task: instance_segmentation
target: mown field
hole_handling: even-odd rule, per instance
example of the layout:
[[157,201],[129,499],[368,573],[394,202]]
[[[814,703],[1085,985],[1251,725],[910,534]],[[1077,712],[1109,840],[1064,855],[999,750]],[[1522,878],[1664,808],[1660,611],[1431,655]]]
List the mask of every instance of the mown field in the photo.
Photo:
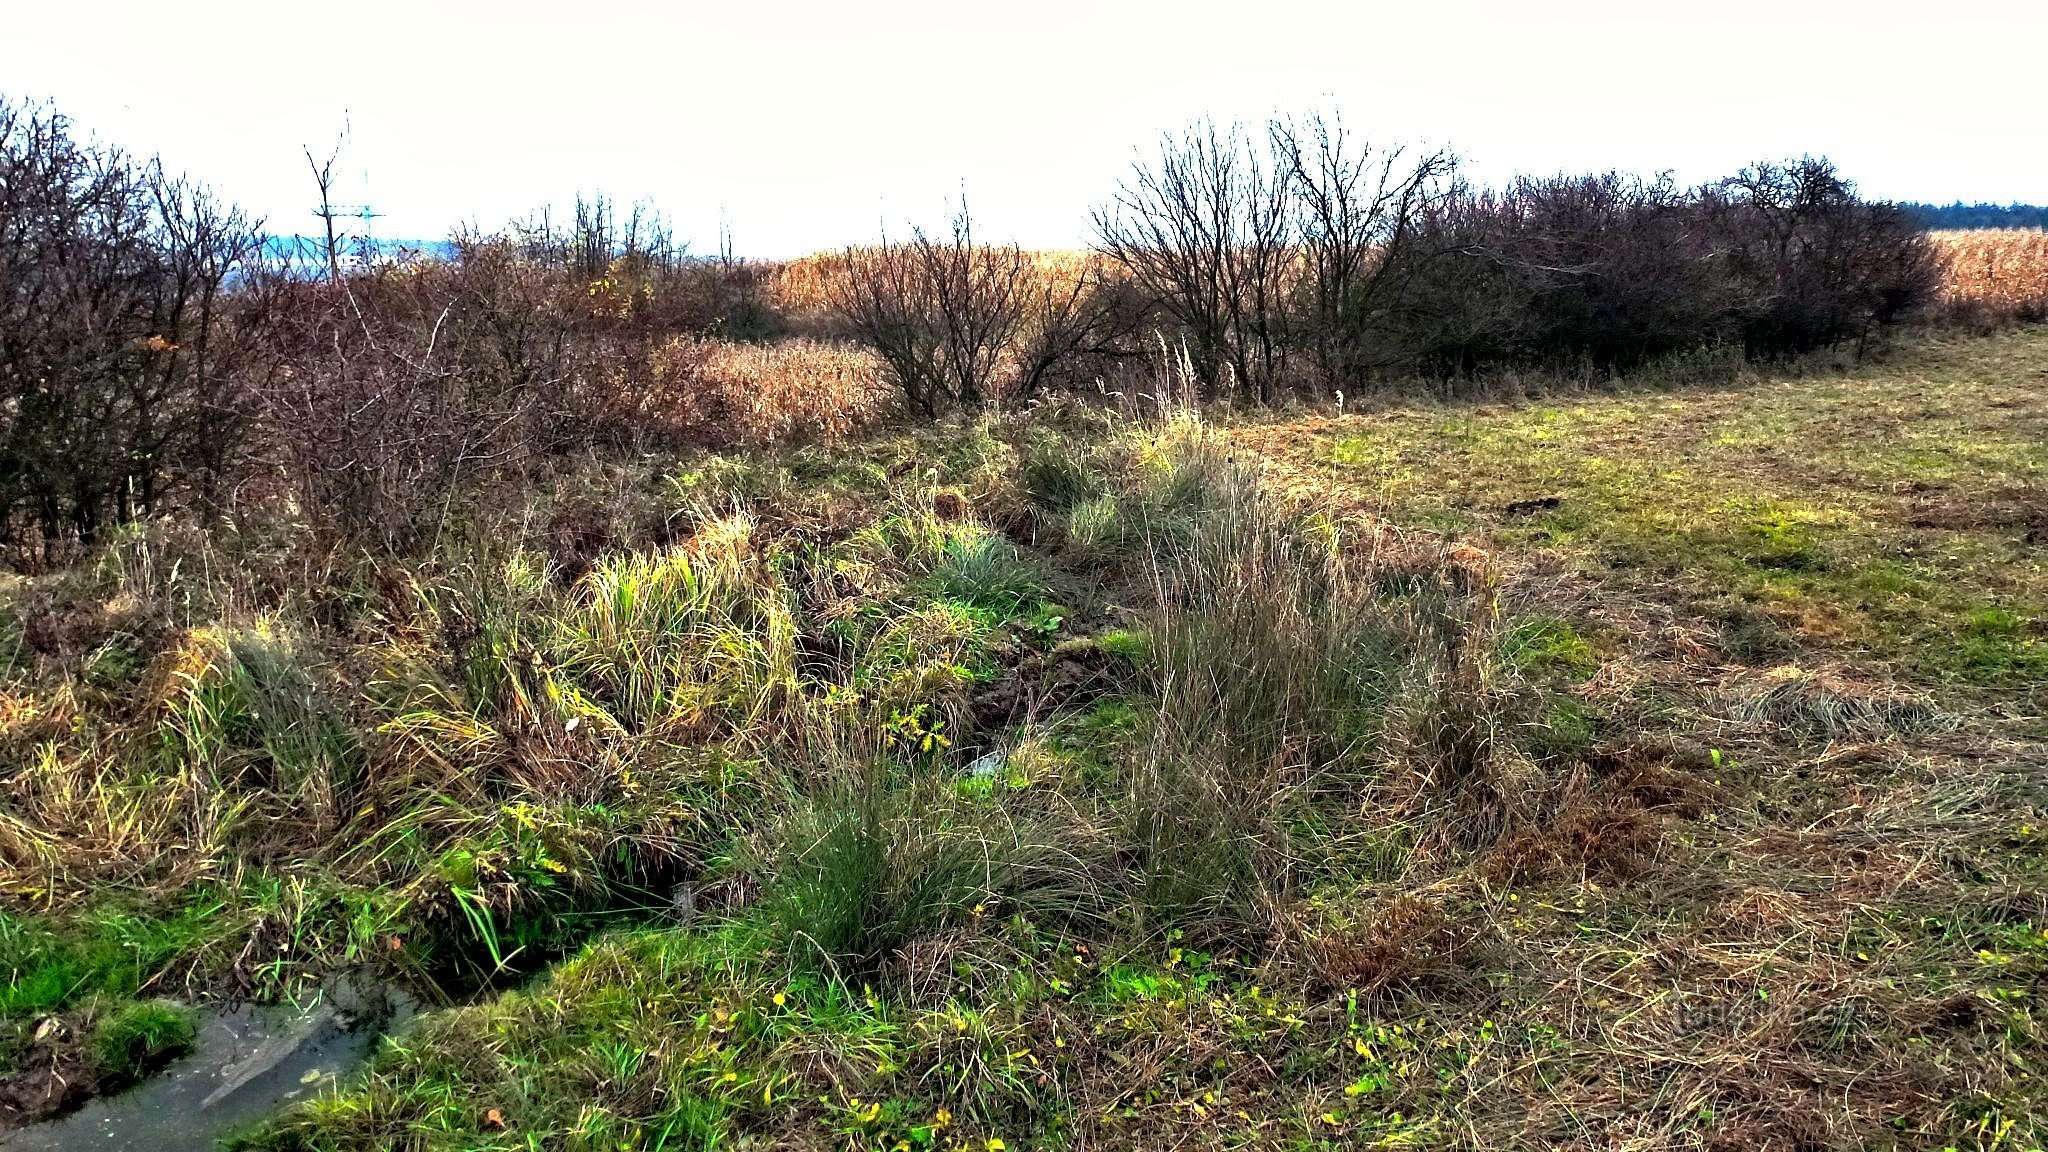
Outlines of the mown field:
[[360,1073],[245,1137],[249,1148],[1353,1148],[2038,1148],[2048,1143],[2041,994],[2048,971],[2048,576],[2048,331],[1911,341],[1862,363],[1731,369],[1710,385],[1638,381],[1519,397],[1215,420],[1142,420],[1065,407],[865,435],[839,446],[564,466],[533,506],[453,532],[430,559],[310,567],[288,520],[127,530],[88,565],[0,584],[0,752],[17,764],[0,824],[5,1101],[23,1119],[57,1079],[176,1042],[174,1000],[302,993],[323,970],[370,965],[444,998]]
[[1551,580],[1612,618],[1604,627],[1623,635],[1632,611],[1663,604],[1742,664],[1809,661],[1843,665],[1880,683],[1911,683],[2000,714],[2031,718],[2048,702],[2029,694],[2048,682],[2048,653],[2039,624],[2048,605],[2041,546],[2048,537],[2047,441],[2037,390],[2048,377],[2048,349],[2033,331],[1986,340],[1955,338],[1922,342],[1883,365],[1780,377],[1743,370],[1710,389],[1635,390],[1590,399],[1571,395],[1510,405],[1409,406],[1363,416],[1254,425],[1233,436],[1302,481],[1323,485],[1347,505],[1398,524],[1483,541],[1530,581]]

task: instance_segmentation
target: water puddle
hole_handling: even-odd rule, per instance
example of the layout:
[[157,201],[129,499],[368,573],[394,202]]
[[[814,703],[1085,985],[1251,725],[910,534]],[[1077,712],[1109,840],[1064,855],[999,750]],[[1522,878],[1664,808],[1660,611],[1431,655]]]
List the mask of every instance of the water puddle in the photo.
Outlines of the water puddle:
[[326,1087],[372,1054],[379,1039],[418,1011],[417,1001],[396,987],[357,979],[333,983],[307,1008],[243,1006],[203,1013],[194,1051],[136,1087],[115,1096],[94,1099],[67,1116],[0,1136],[0,1145],[13,1152],[212,1152],[218,1140]]

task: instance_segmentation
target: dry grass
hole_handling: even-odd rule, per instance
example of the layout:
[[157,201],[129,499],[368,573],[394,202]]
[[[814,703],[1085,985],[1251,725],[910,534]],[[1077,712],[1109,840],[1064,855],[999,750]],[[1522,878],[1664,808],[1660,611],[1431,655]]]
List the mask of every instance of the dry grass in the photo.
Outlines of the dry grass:
[[1970,229],[1935,232],[1933,237],[1942,265],[1942,297],[1945,308],[1958,315],[1992,321],[2037,321],[2048,318],[2048,229]]
[[653,380],[642,394],[642,418],[668,424],[691,439],[720,444],[761,445],[796,440],[833,442],[872,422],[885,408],[893,392],[879,362],[869,353],[843,345],[796,338],[767,346],[677,337],[652,353]]
[[[774,265],[768,277],[771,292],[782,308],[795,315],[814,315],[827,310],[831,298],[831,286],[836,278],[845,275],[850,260],[849,251],[843,250],[817,253]],[[1103,258],[1091,251],[1048,249],[1028,252],[1034,267],[1043,276],[1061,285],[1067,285],[1085,272],[1100,272]],[[870,249],[854,249],[851,256],[856,258]]]
[[[264,618],[170,637],[150,664],[3,685],[0,750],[49,748],[62,759],[18,776],[0,827],[0,890],[118,887],[126,853],[248,860],[247,875],[314,870],[275,851],[285,833],[369,806],[392,825],[340,863],[380,871],[451,937],[474,906],[505,928],[545,907],[517,885],[608,882],[598,866],[618,846],[723,871],[678,870],[693,921],[601,940],[526,990],[426,1018],[383,1062],[274,1124],[259,1148],[675,1146],[675,1134],[802,1148],[1164,1148],[2031,1149],[2048,1143],[2040,992],[2048,978],[2044,747],[2014,722],[2039,682],[2037,581],[2019,484],[2039,471],[2039,332],[1929,347],[1885,368],[1681,393],[1630,388],[1535,404],[1406,409],[1220,430],[1184,419],[1083,439],[1064,423],[958,425],[833,449],[691,461],[678,542],[604,557],[573,582],[534,560],[483,573],[474,588],[400,589],[354,644]],[[288,710],[310,684],[378,727],[360,750],[370,787],[333,804],[317,791],[322,710]],[[174,736],[175,777],[120,775],[111,728]],[[230,779],[243,807],[187,807],[136,837],[143,800]],[[228,943],[342,918],[294,894]],[[867,775],[803,759],[829,736],[903,761]],[[1782,632],[1771,645],[1732,635],[1713,613],[1738,603]],[[1038,693],[1024,730],[982,705],[1012,688]],[[677,352],[700,377],[752,349],[695,345]],[[358,937],[411,935],[367,892]],[[777,959],[799,935],[855,977]],[[18,611],[22,635],[57,648],[57,629]],[[382,861],[399,841],[454,848]],[[1052,673],[1088,659],[1086,691]],[[699,758],[708,741],[758,768]],[[1194,891],[1140,884],[1148,866]],[[376,668],[365,691],[330,682]]]
[[[1470,1037],[1479,1018],[1499,1037],[1435,1089],[1393,1085],[1367,1097],[1428,1121],[1441,1146],[1664,1149],[2041,1148],[2041,989],[2044,959],[2043,781],[2036,709],[2046,677],[2036,656],[2041,616],[2025,494],[2039,473],[2041,335],[1929,344],[1891,365],[1679,395],[1629,390],[1502,405],[1421,408],[1239,428],[1233,436],[1327,506],[1393,520],[1388,536],[1471,540],[1493,553],[1505,603],[1557,620],[1563,638],[1536,645],[1598,727],[1635,745],[1588,755],[1574,793],[1550,820],[1516,830],[1475,874],[1407,874],[1400,889],[1465,913],[1492,995],[1459,997],[1445,981],[1408,1000],[1406,1025]],[[1357,979],[1444,947],[1426,922],[1376,949],[1372,937],[1401,918],[1380,916],[1348,950],[1323,933]]]

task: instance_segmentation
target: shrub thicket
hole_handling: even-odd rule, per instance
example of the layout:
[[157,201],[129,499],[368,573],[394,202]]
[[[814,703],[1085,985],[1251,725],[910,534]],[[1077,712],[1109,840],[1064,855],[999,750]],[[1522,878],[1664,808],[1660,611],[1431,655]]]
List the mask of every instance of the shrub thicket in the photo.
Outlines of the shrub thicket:
[[1163,142],[1156,160],[1141,162],[1111,207],[1097,213],[1098,248],[1185,341],[1205,398],[1268,402],[1289,391],[1328,392],[1395,378],[1464,376],[1505,368],[1628,370],[1673,353],[1725,343],[1770,358],[1858,341],[1931,302],[1940,272],[1929,245],[1906,210],[1861,200],[1825,159],[1757,164],[1724,181],[1693,189],[1617,174],[1519,179],[1504,190],[1477,189],[1458,180],[1449,153],[1376,152],[1329,117],[1302,122],[1272,122],[1265,139],[1205,123]]
[[0,531],[26,561],[47,561],[71,540],[91,541],[110,523],[156,513],[184,496],[212,504],[236,455],[246,409],[232,382],[242,344],[224,322],[231,279],[255,249],[254,223],[190,180],[171,175],[157,162],[75,139],[70,121],[50,109],[0,100]]
[[943,236],[914,229],[909,240],[846,250],[824,284],[824,299],[841,327],[882,359],[908,408],[925,417],[991,403],[1020,404],[1037,396],[1069,361],[1102,347],[1123,330],[1117,322],[1116,294],[1103,290],[1098,269],[1090,262],[1046,266],[1015,244],[992,245],[975,240],[972,220],[963,201]]

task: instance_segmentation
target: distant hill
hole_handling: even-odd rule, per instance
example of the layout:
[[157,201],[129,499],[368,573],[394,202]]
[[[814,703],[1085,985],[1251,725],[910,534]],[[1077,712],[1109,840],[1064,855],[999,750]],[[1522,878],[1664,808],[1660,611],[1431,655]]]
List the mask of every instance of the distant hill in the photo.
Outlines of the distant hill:
[[1904,203],[1899,206],[1914,213],[1928,229],[2028,228],[2048,228],[2048,207],[2016,203],[2003,205],[1986,203],[1965,204],[1959,201],[1948,205]]

